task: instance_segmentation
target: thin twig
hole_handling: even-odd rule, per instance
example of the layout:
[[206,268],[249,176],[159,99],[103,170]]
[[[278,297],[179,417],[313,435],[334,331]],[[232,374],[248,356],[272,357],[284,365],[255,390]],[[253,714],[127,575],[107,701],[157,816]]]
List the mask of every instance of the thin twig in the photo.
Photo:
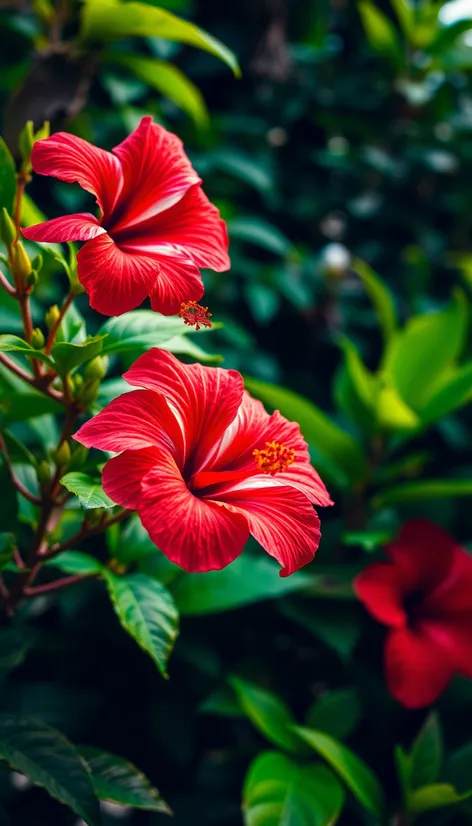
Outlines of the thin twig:
[[31,503],[37,505],[41,505],[41,499],[29,491],[16,476],[5,441],[2,435],[0,433],[0,450],[3,454],[14,485],[18,492]]
[[18,568],[24,568],[25,566],[23,560],[21,556],[18,548],[13,549],[13,559]]
[[64,399],[61,393],[48,386],[44,386],[42,382],[33,377],[2,353],[0,353],[0,364],[2,364],[21,379],[49,397],[60,403],[64,404]]
[[48,552],[43,555],[42,559],[49,559],[54,557],[64,551],[73,548],[79,543],[95,535],[104,531],[109,527],[121,521],[129,514],[129,510],[123,510],[109,519],[94,526],[87,527],[86,522],[79,531],[63,543],[53,545]]
[[74,575],[69,576],[40,585],[32,587],[26,587],[23,592],[26,597],[33,597],[62,589],[83,580],[91,578],[99,574]]
[[10,296],[15,298],[17,297],[17,293],[14,287],[10,283],[2,271],[0,271],[0,283],[6,291]]

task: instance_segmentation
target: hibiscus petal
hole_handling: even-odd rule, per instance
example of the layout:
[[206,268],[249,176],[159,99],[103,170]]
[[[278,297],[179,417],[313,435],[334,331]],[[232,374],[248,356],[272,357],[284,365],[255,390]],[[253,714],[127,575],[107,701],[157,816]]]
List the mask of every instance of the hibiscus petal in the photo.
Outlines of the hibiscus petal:
[[386,550],[392,560],[398,568],[403,584],[404,592],[418,591],[427,592],[445,579],[451,566],[455,549],[457,545],[451,536],[436,524],[427,520],[412,520],[403,526],[396,540],[387,546]]
[[151,294],[151,305],[152,309],[165,315],[173,315],[179,312],[181,304],[191,301],[198,301],[203,294],[204,289],[199,270],[190,259],[179,254],[174,257],[162,257],[158,258],[160,272],[157,281]]
[[129,384],[156,391],[164,396],[179,422],[185,446],[185,458],[191,457],[192,467],[188,469],[189,475],[197,472],[212,447],[235,417],[242,398],[243,390],[242,377],[236,371],[204,366],[198,364],[184,365],[173,355],[156,347],[141,356],[123,376]]
[[387,684],[392,695],[404,706],[411,709],[424,707],[434,702],[445,689],[453,674],[453,666],[434,641],[427,634],[406,628],[391,630],[387,637],[385,648],[385,664]]
[[72,241],[87,241],[98,236],[106,233],[105,227],[100,226],[97,220],[92,214],[86,213],[78,213],[57,218],[26,228],[22,229],[23,235],[28,239],[33,241],[58,243]]
[[218,494],[218,500],[238,508],[248,519],[250,532],[266,551],[282,565],[280,576],[288,576],[313,560],[321,538],[319,518],[308,499],[297,491],[287,487],[248,490],[241,492]]
[[87,141],[68,133],[58,132],[50,137],[35,143],[32,154],[32,164],[35,171],[40,174],[53,176],[69,183],[77,182],[83,189],[95,195],[98,204],[105,215],[110,214],[114,206],[122,186],[123,178],[120,164],[117,158],[109,152],[96,147]]
[[170,456],[162,454],[160,462],[142,480],[142,494],[138,509],[141,520],[153,541],[170,560],[189,572],[201,572],[222,569],[240,555],[249,536],[249,527],[243,514],[223,504],[198,499],[190,493],[176,464]]
[[114,227],[113,234],[119,244],[128,247],[139,250],[146,254],[154,253],[158,255],[167,248],[169,252],[173,249],[192,259],[198,267],[205,267],[220,272],[228,270],[231,266],[228,254],[228,236],[225,222],[220,217],[219,210],[211,204],[199,185],[191,188],[178,203],[155,217],[127,230],[121,230],[117,233]]
[[124,253],[119,249],[109,235],[105,234],[89,241],[82,247],[77,256],[79,280],[88,294],[91,307],[107,316],[119,315],[138,307],[153,290],[159,276],[159,264],[154,260],[142,255],[132,255]]
[[159,452],[154,448],[145,448],[138,450],[127,450],[120,455],[109,460],[105,465],[102,476],[102,485],[107,495],[117,504],[125,508],[135,510],[138,506],[141,493],[141,482],[144,476],[152,469],[159,457]]
[[[311,465],[307,445],[302,435],[298,424],[287,420],[277,411],[271,415],[267,413],[261,402],[253,398],[245,391],[237,416],[225,433],[222,440],[209,455],[207,465],[210,471],[247,471],[248,477],[235,483],[228,482],[223,489],[243,491],[254,486],[263,487],[289,486],[295,488],[305,495],[316,505],[327,506],[333,503],[320,476]],[[267,474],[254,475],[258,468],[253,453],[254,449],[263,449],[267,441],[275,441],[295,450],[295,461],[284,471],[278,472],[272,476]]]
[[437,644],[439,656],[444,657],[453,664],[454,671],[460,672],[467,677],[472,678],[472,612],[452,620],[449,618],[425,619],[421,624],[427,631],[429,637]]
[[404,627],[407,622],[407,616],[403,608],[403,591],[396,566],[390,563],[375,563],[363,570],[355,579],[353,585],[355,593],[372,616],[380,622],[393,627]]
[[[453,551],[451,564],[446,577],[438,583],[434,589],[424,598],[422,605],[422,613],[427,615],[448,617],[452,619],[456,618],[461,621],[463,615],[472,615],[472,556],[460,547],[456,546]],[[472,631],[472,621],[470,625]]]
[[135,131],[124,141],[113,149],[113,153],[118,157],[123,171],[124,183],[119,203],[115,212],[116,220],[114,232],[146,220],[161,213],[176,204],[192,185],[199,184],[201,180],[186,155],[181,140],[162,126],[153,122],[150,116],[143,118]]
[[116,452],[152,447],[159,447],[180,457],[182,452],[182,441],[179,427],[163,396],[146,390],[136,390],[125,394],[113,400],[101,411],[81,427],[73,438],[87,447],[94,447],[102,450]]

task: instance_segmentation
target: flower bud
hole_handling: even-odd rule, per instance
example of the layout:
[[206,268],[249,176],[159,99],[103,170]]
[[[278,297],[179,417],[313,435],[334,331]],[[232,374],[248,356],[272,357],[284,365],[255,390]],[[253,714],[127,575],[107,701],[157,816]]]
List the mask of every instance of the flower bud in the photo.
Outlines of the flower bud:
[[38,275],[38,274],[33,268],[30,273],[26,276],[25,283],[27,287],[34,288],[39,280]]
[[9,246],[15,242],[17,235],[15,224],[9,214],[5,207],[3,206],[0,217],[0,231],[1,239],[6,246]]
[[103,379],[107,373],[108,363],[108,358],[105,356],[97,356],[86,365],[84,371],[84,378],[89,382]]
[[45,338],[43,333],[40,328],[35,328],[32,332],[31,341],[32,347],[37,350],[41,350],[45,344]]
[[21,158],[25,167],[31,169],[30,159],[35,140],[34,139],[34,126],[33,121],[29,120],[26,123],[20,133],[18,140]]
[[60,317],[60,310],[57,304],[51,306],[47,311],[45,317],[45,322],[49,330],[53,328],[59,319]]
[[70,470],[78,470],[83,467],[87,459],[89,451],[84,445],[78,444],[72,450],[72,454],[71,461],[69,465]]
[[100,380],[96,380],[85,384],[79,396],[76,396],[84,406],[88,406],[92,402],[94,401],[98,393],[100,385]]
[[31,263],[32,269],[37,272],[38,272],[42,269],[43,263],[43,256],[39,253],[32,259]]
[[71,450],[68,442],[64,440],[57,449],[52,452],[52,456],[57,466],[61,468],[68,466],[71,460]]
[[52,475],[51,470],[49,464],[46,460],[42,460],[39,464],[37,471],[37,475],[38,481],[41,487],[47,485],[51,480]]
[[26,282],[27,277],[32,272],[31,262],[21,241],[18,241],[15,245],[13,250],[14,266],[14,274],[19,281]]

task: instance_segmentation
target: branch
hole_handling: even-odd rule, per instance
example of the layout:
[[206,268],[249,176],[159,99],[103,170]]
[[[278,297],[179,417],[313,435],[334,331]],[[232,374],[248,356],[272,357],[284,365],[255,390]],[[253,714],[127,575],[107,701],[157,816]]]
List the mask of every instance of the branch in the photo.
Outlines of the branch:
[[40,498],[30,492],[17,477],[14,470],[8,451],[5,441],[2,435],[0,433],[0,449],[3,454],[14,485],[18,492],[31,503],[36,505],[40,505],[42,501]]
[[75,575],[69,576],[47,583],[33,587],[26,587],[23,592],[25,597],[33,597],[65,588],[78,582],[98,576],[98,574]]
[[6,277],[3,272],[0,271],[0,283],[6,291],[10,296],[15,298],[17,297],[17,293],[14,287],[10,283]]
[[34,377],[30,375],[9,358],[0,352],[0,363],[24,381],[49,397],[62,404],[64,404],[64,400],[61,393],[48,386],[43,386],[43,384]]
[[66,541],[52,546],[49,551],[42,555],[41,559],[50,559],[56,556],[63,551],[73,548],[79,543],[91,537],[104,531],[109,527],[123,520],[130,512],[127,510],[123,510],[106,521],[104,521],[95,526],[88,527],[85,521],[80,530]]

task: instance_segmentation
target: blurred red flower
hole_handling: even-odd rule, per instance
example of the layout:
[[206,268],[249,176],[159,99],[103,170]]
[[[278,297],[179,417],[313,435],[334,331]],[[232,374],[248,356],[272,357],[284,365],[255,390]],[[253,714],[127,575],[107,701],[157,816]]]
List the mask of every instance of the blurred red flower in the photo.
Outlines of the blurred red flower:
[[386,548],[391,562],[372,564],[355,578],[354,590],[372,616],[389,627],[384,653],[387,684],[392,695],[407,708],[419,708],[429,705],[439,697],[456,672],[472,678],[472,556],[457,544],[452,537],[436,524],[423,520],[413,520],[403,526],[397,539]]
[[89,296],[91,307],[106,315],[118,315],[137,307],[147,296],[151,297],[152,308],[167,315],[177,313],[182,302],[197,301],[204,293],[199,267],[207,267],[220,272],[229,269],[228,238],[225,224],[202,190],[201,180],[190,164],[179,138],[145,116],[136,130],[110,153],[68,133],[58,133],[35,144],[32,155],[33,168],[40,174],[51,175],[69,183],[78,182],[81,187],[95,196],[99,209],[99,218],[87,213],[68,215],[22,230],[26,238],[42,242],[86,241],[78,255],[78,278]]
[[285,577],[312,560],[320,540],[319,520],[312,503],[326,506],[332,503],[324,484],[310,463],[308,450],[298,425],[285,419],[278,411],[269,416],[261,403],[245,392],[241,375],[233,370],[182,364],[168,352],[154,349],[141,356],[124,376],[128,383],[139,388],[115,399],[106,408],[80,428],[74,438],[86,446],[121,453],[108,461],[103,471],[103,487],[112,500],[126,508],[137,510],[142,523],[155,543],[172,561],[188,571],[206,571],[224,568],[240,555],[250,534],[283,566],[281,575]]

